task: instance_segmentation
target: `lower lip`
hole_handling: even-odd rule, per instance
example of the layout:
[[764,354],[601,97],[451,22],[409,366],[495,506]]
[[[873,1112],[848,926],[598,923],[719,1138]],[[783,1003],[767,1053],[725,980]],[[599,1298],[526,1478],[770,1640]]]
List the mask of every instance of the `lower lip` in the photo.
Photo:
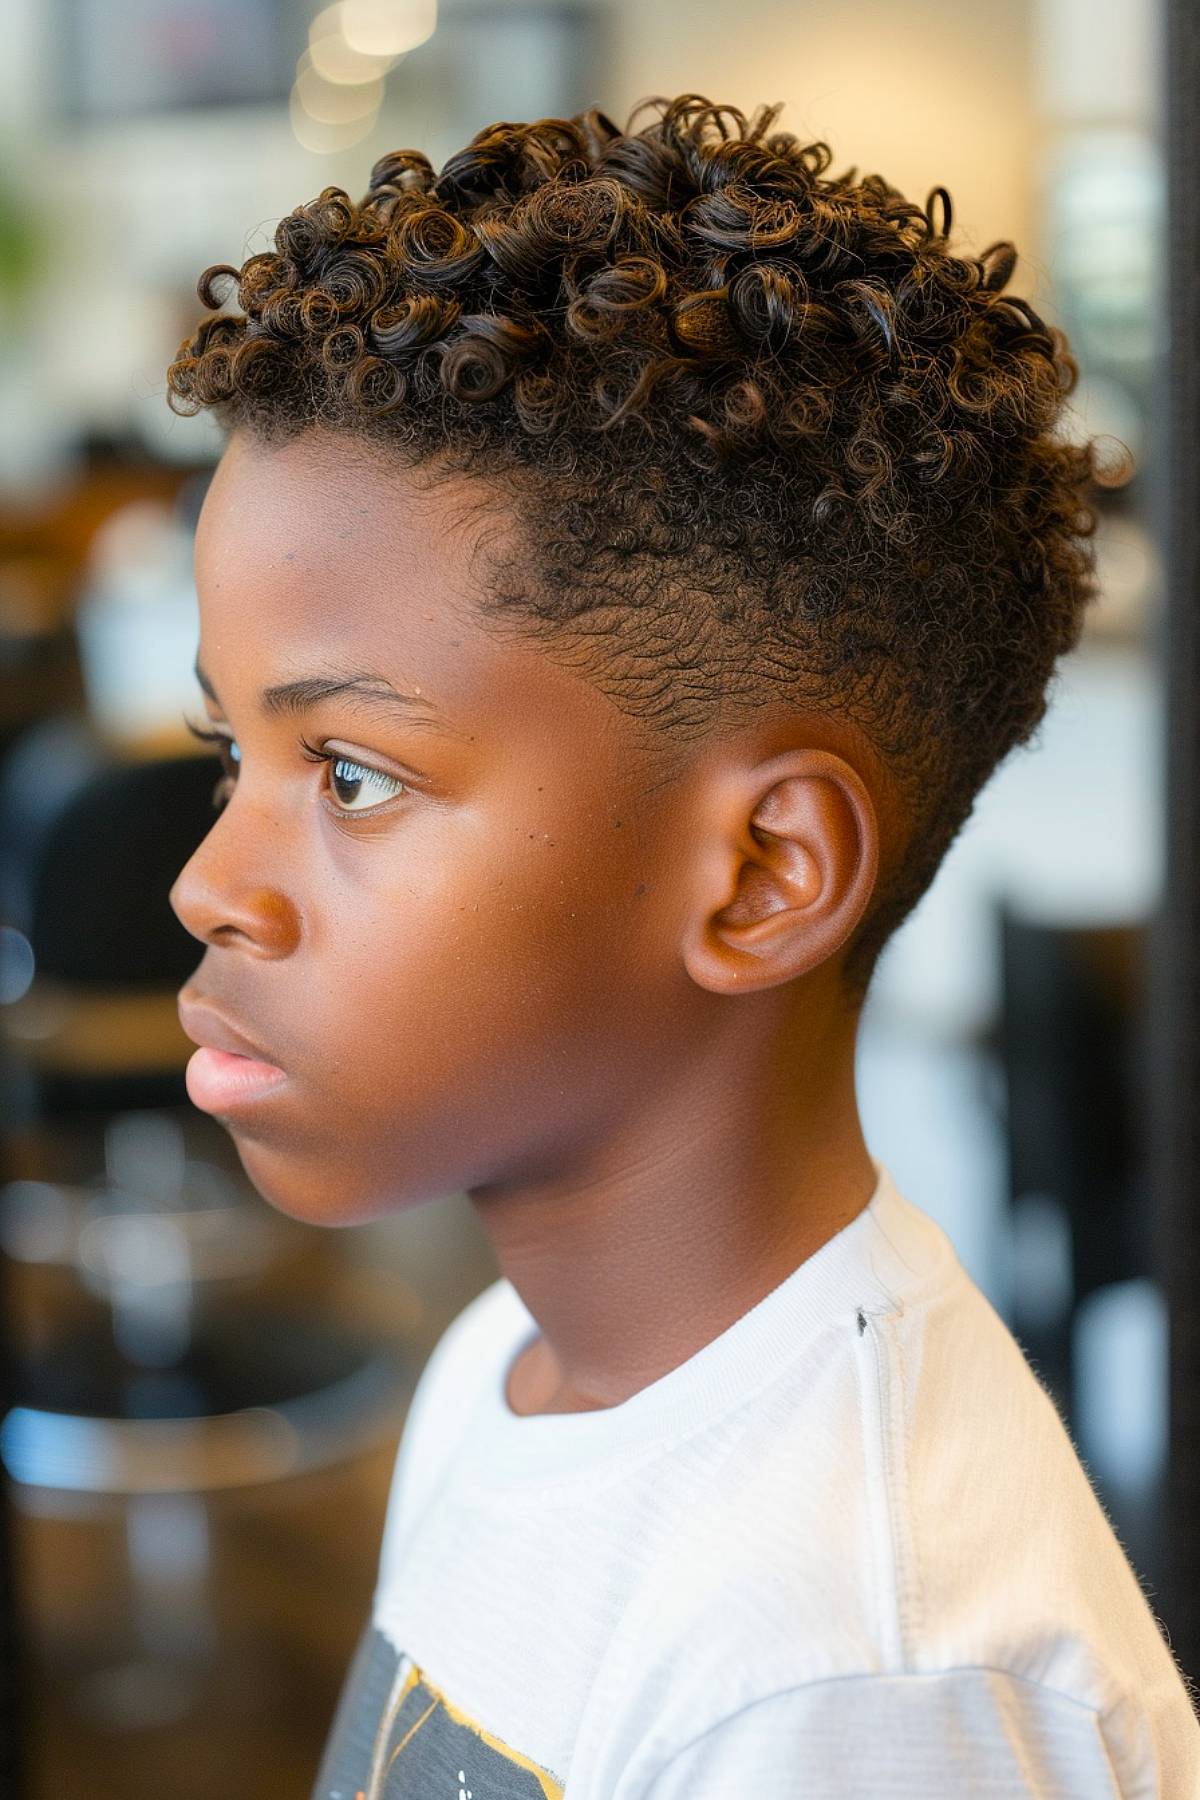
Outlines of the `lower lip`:
[[186,1066],[185,1080],[188,1097],[197,1108],[210,1112],[232,1110],[254,1102],[285,1083],[288,1077],[276,1066],[241,1055],[207,1047],[197,1048]]

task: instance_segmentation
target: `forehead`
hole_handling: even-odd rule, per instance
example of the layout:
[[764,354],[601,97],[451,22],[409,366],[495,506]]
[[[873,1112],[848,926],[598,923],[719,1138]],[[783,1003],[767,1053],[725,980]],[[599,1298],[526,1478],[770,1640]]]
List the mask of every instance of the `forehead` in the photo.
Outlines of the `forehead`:
[[517,707],[532,721],[553,719],[556,731],[619,729],[621,716],[592,684],[555,662],[531,638],[487,624],[479,607],[494,551],[518,530],[513,515],[483,483],[458,477],[432,480],[347,437],[315,433],[280,447],[266,447],[236,432],[212,477],[196,528],[195,571],[201,618],[201,661],[227,706],[226,684],[254,690],[332,665],[371,667],[403,686],[419,686],[451,718],[507,713],[510,733]]
[[479,486],[467,492],[461,482],[437,484],[346,438],[312,434],[279,447],[265,447],[237,432],[214,472],[198,521],[195,551],[197,584],[202,601],[252,586],[268,592],[282,583],[300,597],[317,582],[333,579],[370,594],[378,590],[400,599],[434,581],[443,599],[469,604],[473,569],[486,539],[511,528],[497,497],[489,507]]

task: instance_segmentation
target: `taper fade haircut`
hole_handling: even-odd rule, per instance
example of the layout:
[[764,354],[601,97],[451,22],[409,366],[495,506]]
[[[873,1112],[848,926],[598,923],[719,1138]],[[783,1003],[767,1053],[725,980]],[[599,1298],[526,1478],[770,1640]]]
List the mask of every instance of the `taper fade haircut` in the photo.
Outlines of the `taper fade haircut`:
[[778,105],[752,115],[687,94],[644,102],[622,131],[602,112],[485,127],[438,171],[415,149],[383,155],[360,202],[334,185],[278,222],[273,250],[207,269],[197,285],[205,316],[168,368],[168,405],[277,446],[316,426],[384,447],[406,468],[482,477],[517,521],[478,596],[483,618],[523,633],[589,678],[661,744],[665,768],[698,740],[782,701],[851,719],[884,761],[902,798],[905,833],[842,957],[846,996],[861,1004],[881,949],[925,892],[992,770],[1043,719],[1054,662],[1077,643],[1094,583],[1094,442],[1069,442],[1059,416],[1079,374],[1064,334],[1006,289],[1017,253],[1005,240],[972,257],[949,249],[952,204],[941,186],[919,207],[877,174],[829,174],[830,147],[774,128]]

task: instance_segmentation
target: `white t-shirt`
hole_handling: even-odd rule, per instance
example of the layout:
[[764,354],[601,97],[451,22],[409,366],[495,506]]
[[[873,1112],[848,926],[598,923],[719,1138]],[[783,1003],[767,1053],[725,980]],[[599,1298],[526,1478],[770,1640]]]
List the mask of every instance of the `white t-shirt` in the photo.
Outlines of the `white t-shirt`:
[[538,1328],[508,1280],[499,1279],[462,1311],[439,1341],[417,1387],[395,1466],[372,1612],[347,1675],[313,1795],[322,1800],[892,1800],[1199,1800],[1200,1730],[1187,1687],[1049,1395],[939,1226],[900,1192],[875,1158],[878,1185],[868,1207],[718,1338],[620,1406],[581,1413],[516,1416],[504,1397],[509,1365]]

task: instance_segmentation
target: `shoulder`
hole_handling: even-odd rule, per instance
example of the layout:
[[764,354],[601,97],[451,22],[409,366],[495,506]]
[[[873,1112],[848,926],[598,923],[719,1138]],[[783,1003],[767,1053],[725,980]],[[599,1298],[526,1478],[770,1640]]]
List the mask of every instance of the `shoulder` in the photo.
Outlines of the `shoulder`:
[[500,1379],[507,1362],[508,1350],[522,1336],[530,1317],[508,1279],[499,1278],[473,1298],[445,1328],[421,1370],[405,1417],[390,1485],[377,1586],[388,1581],[411,1519],[420,1510],[462,1440],[463,1431],[483,1382]]
[[501,1276],[478,1294],[450,1321],[430,1353],[413,1394],[406,1431],[414,1435],[436,1430],[436,1420],[448,1405],[453,1407],[458,1426],[463,1422],[463,1405],[477,1393],[482,1383],[498,1378],[501,1364],[531,1326],[530,1316],[510,1282]]
[[481,1351],[491,1348],[499,1352],[515,1333],[524,1329],[530,1318],[512,1284],[502,1276],[483,1289],[453,1318],[438,1340],[425,1365],[417,1391],[428,1390],[446,1381],[467,1378]]
[[872,1298],[818,1335],[788,1377],[724,1424],[719,1442],[687,1451],[693,1468],[703,1459],[703,1502],[681,1507],[666,1549],[638,1603],[643,1646],[660,1661],[654,1677],[672,1685],[672,1671],[690,1670],[692,1705],[735,1665],[764,1693],[842,1681],[926,1682],[954,1669],[985,1670],[1023,1694],[1030,1687],[1107,1717],[1138,1695],[1170,1714],[1184,1691],[1170,1651],[1053,1403],[1010,1332],[960,1264],[935,1283]]

